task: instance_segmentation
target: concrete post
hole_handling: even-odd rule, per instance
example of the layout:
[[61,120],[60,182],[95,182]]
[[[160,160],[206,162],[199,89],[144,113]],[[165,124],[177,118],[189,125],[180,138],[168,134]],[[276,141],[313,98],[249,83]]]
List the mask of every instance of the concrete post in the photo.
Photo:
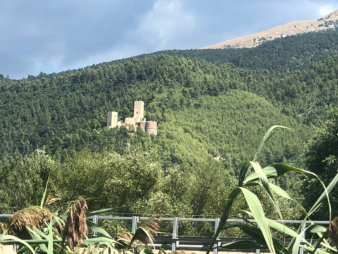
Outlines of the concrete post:
[[[98,223],[98,216],[96,215],[95,214],[92,218],[93,223],[97,225]],[[97,236],[97,232],[95,231],[93,232],[93,236],[97,237],[95,236]]]
[[173,225],[172,242],[172,252],[175,252],[177,247],[178,247],[179,242],[178,239],[178,217],[175,217],[173,221]]
[[[301,230],[302,238],[305,239],[306,235],[305,236],[306,224],[306,220],[302,226]],[[304,254],[304,250],[305,249],[301,248],[300,247],[299,254]]]
[[[219,237],[218,239],[217,237],[216,242],[213,247],[213,254],[218,254],[219,241]],[[214,233],[216,233],[217,230],[219,226],[220,218],[216,218],[215,221]]]
[[135,234],[136,232],[137,226],[138,220],[139,222],[139,217],[137,216],[133,216],[132,219],[132,233]]

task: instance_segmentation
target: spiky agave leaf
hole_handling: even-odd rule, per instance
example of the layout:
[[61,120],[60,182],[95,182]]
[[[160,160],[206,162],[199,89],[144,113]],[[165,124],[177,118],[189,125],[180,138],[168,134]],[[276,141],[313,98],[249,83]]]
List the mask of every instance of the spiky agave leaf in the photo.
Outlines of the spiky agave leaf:
[[83,243],[86,238],[88,234],[88,227],[86,221],[86,213],[88,209],[87,203],[85,199],[81,198],[80,199],[70,204],[67,214],[67,217],[63,233],[63,242],[67,241],[67,243],[70,249],[74,249],[74,247],[78,246]]

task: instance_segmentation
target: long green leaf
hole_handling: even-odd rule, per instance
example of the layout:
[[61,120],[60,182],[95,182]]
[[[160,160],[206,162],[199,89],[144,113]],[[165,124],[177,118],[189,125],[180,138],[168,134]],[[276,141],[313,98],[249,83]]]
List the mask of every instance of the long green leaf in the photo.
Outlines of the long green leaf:
[[239,188],[235,188],[230,194],[228,198],[228,200],[223,210],[223,211],[218,228],[217,228],[212,240],[210,244],[208,249],[207,254],[212,250],[214,243],[215,245],[216,239],[217,239],[220,232],[224,226],[230,215],[231,210],[233,203],[237,197],[240,192],[241,192]]
[[[269,227],[270,227],[284,234],[286,234],[294,238],[298,237],[298,233],[290,228],[281,223],[278,222],[270,219],[266,218],[266,222],[268,223]],[[245,211],[245,213],[252,217],[253,217],[253,213],[251,212]]]
[[6,241],[10,240],[21,243],[22,244],[28,248],[32,253],[33,254],[35,254],[35,251],[34,250],[26,241],[22,240],[19,238],[15,236],[9,235],[1,235],[0,238],[0,243],[6,243]]
[[111,238],[101,237],[97,237],[93,238],[85,239],[84,242],[86,244],[91,244],[102,243],[100,242],[105,243],[114,243],[115,245],[116,241],[115,240]]
[[[233,227],[237,227],[242,230],[245,234],[252,238],[253,239],[249,241],[253,241],[257,244],[261,246],[259,247],[262,248],[266,249],[267,245],[261,230],[255,225],[254,226],[246,224],[232,224],[225,227],[228,229]],[[272,238],[274,247],[278,253],[282,253],[289,254],[288,252],[283,245],[282,245],[280,240],[275,238]],[[248,214],[252,217],[252,213],[250,212],[244,211]],[[239,247],[239,249],[243,249],[243,247]]]
[[257,241],[247,240],[238,240],[240,241],[229,242],[231,243],[222,244],[221,247],[227,249],[241,250],[246,249],[262,249],[266,247],[266,245],[262,245],[256,242]]
[[270,188],[270,186],[267,178],[259,163],[257,162],[252,161],[250,162],[254,170],[261,182],[263,186],[263,187],[268,195],[277,212],[278,213],[280,218],[283,219],[278,203],[276,200],[274,195]]
[[317,205],[326,197],[328,202],[329,210],[329,221],[331,221],[331,207],[329,198],[329,194],[336,185],[338,181],[338,174],[335,175],[337,176],[335,176],[327,187],[326,189],[325,186],[323,182],[321,181],[317,175],[316,176],[324,187],[324,191],[321,195],[313,205],[309,211],[309,216],[314,212]]
[[93,231],[101,234],[109,238],[111,238],[111,236],[106,230],[101,227],[98,226],[92,222],[88,220],[87,219],[87,224]]
[[[309,173],[308,171],[294,167],[291,166],[284,163],[276,163],[263,168],[263,171],[267,177],[268,178],[273,178],[284,175],[286,173],[291,172],[304,173]],[[255,171],[254,173],[245,178],[244,184],[254,181],[258,179],[258,176]]]
[[[40,234],[39,234],[34,230],[33,230],[28,227],[25,228],[28,230],[28,231],[32,239],[32,240],[36,240],[37,242],[41,242],[43,239]],[[48,252],[48,248],[46,247],[45,243],[39,243],[39,245],[40,249],[44,251],[44,252]]]
[[[277,177],[277,173],[276,169],[271,166],[269,166],[264,168],[263,169],[263,170],[268,179],[269,178],[273,178]],[[252,182],[256,181],[260,178],[259,177],[256,172],[251,173],[253,174],[248,175],[245,179],[243,183],[245,185]]]
[[53,247],[54,243],[53,234],[53,222],[52,219],[48,225],[48,233],[47,237],[48,243],[48,250],[47,254],[53,254]]
[[306,227],[303,231],[302,229],[301,231],[298,236],[297,236],[293,245],[292,252],[292,254],[298,254],[299,252],[300,246],[301,248],[301,243],[304,238],[303,236],[304,236],[307,229]]
[[298,168],[292,166],[284,163],[275,163],[270,166],[275,169],[277,174],[277,176],[281,176],[285,174],[286,173],[290,172],[303,173],[311,174],[311,172]]
[[107,208],[103,209],[92,211],[86,213],[87,218],[88,217],[104,213],[111,212],[115,210],[115,208]]
[[265,134],[261,142],[253,159],[253,161],[256,161],[258,156],[260,153],[265,143],[270,139],[273,134],[273,130],[276,128],[279,128],[293,130],[289,128],[284,126],[279,125],[275,125],[271,127],[270,127],[268,131]]
[[262,245],[265,245],[266,247],[266,243],[263,235],[261,230],[255,225],[242,224],[233,225],[240,229],[246,234],[252,238],[254,240]]
[[257,196],[250,191],[242,187],[239,188],[242,192],[248,205],[250,210],[252,213],[253,217],[256,221],[263,235],[270,252],[275,253],[275,250],[272,239],[272,235],[265,216],[264,213],[263,208]]
[[48,187],[49,177],[49,175],[46,182],[46,184],[45,188],[40,204],[40,208],[43,208],[45,201]]
[[240,167],[240,171],[238,179],[238,186],[242,186],[245,179],[246,179],[247,175],[250,171],[250,170],[252,167],[250,163],[251,162],[247,160],[242,162],[241,161]]
[[272,191],[278,195],[284,198],[288,199],[292,201],[294,201],[294,199],[292,199],[288,193],[278,186],[272,183],[269,183],[269,186]]

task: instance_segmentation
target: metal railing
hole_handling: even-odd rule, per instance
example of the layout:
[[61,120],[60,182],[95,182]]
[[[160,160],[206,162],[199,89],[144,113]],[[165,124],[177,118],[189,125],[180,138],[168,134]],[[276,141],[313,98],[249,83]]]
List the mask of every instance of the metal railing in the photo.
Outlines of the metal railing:
[[[220,218],[192,218],[170,217],[164,217],[162,218],[156,218],[157,220],[162,221],[171,221],[173,224],[173,228],[171,236],[171,251],[173,252],[179,249],[183,250],[186,248],[190,249],[201,250],[201,244],[199,243],[186,245],[180,244],[180,240],[184,239],[178,235],[179,222],[214,222],[214,231],[215,233],[220,223]],[[101,216],[95,215],[88,218],[94,222],[92,223],[98,224],[100,220],[127,220],[131,221],[131,231],[133,234],[136,232],[137,226],[139,221],[143,221],[155,219],[152,217],[130,216],[131,217],[117,216]],[[276,222],[287,224],[296,224],[300,225],[304,222],[301,220],[276,220]],[[219,237],[213,247],[213,254],[218,254],[218,249],[221,243],[221,239]],[[238,223],[245,223],[245,221],[241,219],[228,219],[227,222]],[[324,225],[328,225],[330,221],[310,221],[312,223]],[[301,232],[303,232],[303,240],[306,236],[305,233],[306,225],[310,223],[310,222],[305,222],[302,226]],[[0,214],[0,218],[10,218],[13,214]],[[304,253],[304,249],[300,249],[300,254]],[[155,247],[160,247],[155,242]],[[255,222],[255,220],[247,220],[251,222]],[[260,250],[256,250],[256,253],[260,253]],[[94,236],[98,235],[94,231]]]

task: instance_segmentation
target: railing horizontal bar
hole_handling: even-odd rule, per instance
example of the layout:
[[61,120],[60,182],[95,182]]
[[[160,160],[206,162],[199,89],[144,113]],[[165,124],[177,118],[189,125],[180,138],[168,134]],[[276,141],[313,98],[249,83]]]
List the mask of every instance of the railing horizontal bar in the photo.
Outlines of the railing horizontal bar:
[[[202,222],[214,222],[217,220],[213,218],[178,218],[179,221],[183,221]],[[124,216],[97,216],[98,219],[115,220],[132,220],[132,217]],[[303,220],[275,220],[276,222],[290,224],[299,224],[303,223]],[[157,218],[160,221],[173,221],[174,219],[175,218],[165,217],[162,218],[160,217]],[[227,222],[236,222],[241,223],[246,222],[242,219],[228,219]],[[321,224],[325,225],[331,223],[328,221],[312,221],[312,223],[317,224]],[[0,218],[8,218],[12,217],[13,214],[0,214]],[[140,220],[149,220],[154,219],[154,217],[139,217]],[[251,219],[247,221],[255,223],[255,220]],[[305,223],[310,224],[310,220]],[[92,216],[91,217],[87,217],[91,219],[94,217]]]
[[183,248],[187,248],[200,249],[206,246],[202,245],[184,245],[180,244],[179,247],[180,248],[185,249]]
[[[330,221],[312,221],[312,223],[317,224],[330,224]],[[308,221],[307,223],[309,223]]]
[[[132,217],[115,216],[114,216],[97,216],[98,219],[102,219],[113,220],[132,220]],[[91,219],[94,217],[92,216],[91,217],[87,217]]]
[[12,214],[0,214],[0,217],[8,218],[12,217]]
[[153,219],[161,221],[173,221],[174,219],[175,218],[163,217],[141,217],[138,219],[143,220],[151,220]]
[[179,221],[188,221],[203,222],[215,222],[216,219],[206,218],[179,218]]

